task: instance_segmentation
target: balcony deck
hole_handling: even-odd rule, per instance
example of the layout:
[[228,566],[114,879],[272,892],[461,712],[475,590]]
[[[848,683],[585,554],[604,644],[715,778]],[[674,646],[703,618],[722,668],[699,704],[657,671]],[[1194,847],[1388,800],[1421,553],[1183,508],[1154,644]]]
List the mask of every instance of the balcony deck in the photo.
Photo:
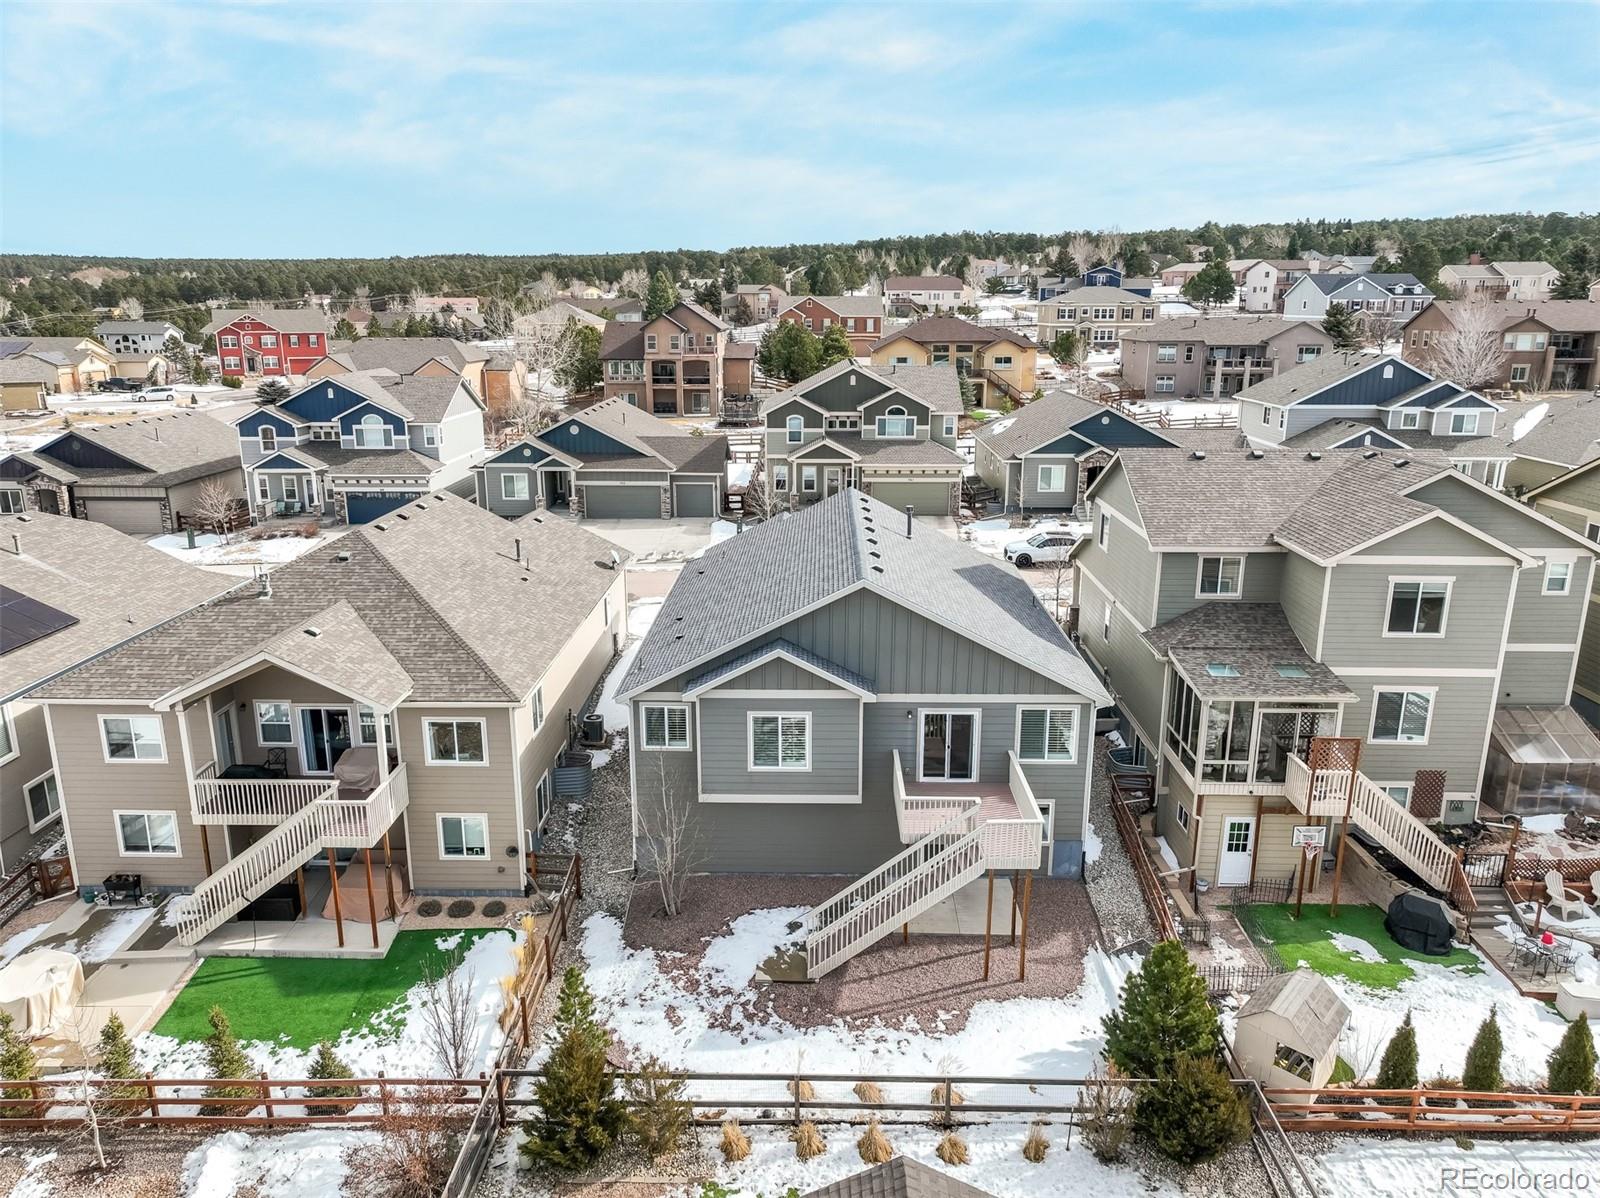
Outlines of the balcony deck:
[[[953,801],[977,798],[979,807],[978,816],[981,821],[1022,819],[1023,815],[1008,785],[991,783],[938,783],[916,782],[907,777],[904,784],[906,798],[935,798]],[[953,812],[954,808],[941,804],[926,806],[910,806],[906,813],[907,831],[916,839],[929,834],[946,821]]]

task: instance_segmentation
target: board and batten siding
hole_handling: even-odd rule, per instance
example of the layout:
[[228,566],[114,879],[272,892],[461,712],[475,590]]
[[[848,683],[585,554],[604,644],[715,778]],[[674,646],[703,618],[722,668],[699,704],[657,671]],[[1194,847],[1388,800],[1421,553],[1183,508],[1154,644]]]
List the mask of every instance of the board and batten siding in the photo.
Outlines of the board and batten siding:
[[[703,801],[713,801],[719,796],[801,796],[822,801],[831,798],[854,801],[859,795],[859,769],[861,757],[861,703],[855,695],[818,693],[815,698],[795,699],[764,698],[718,698],[714,690],[699,700],[700,793]],[[752,712],[808,714],[809,718],[810,756],[807,770],[749,769],[751,746],[749,719]]]
[[1245,557],[1241,590],[1238,596],[1197,596],[1200,555],[1189,553],[1164,553],[1160,555],[1159,582],[1156,623],[1160,624],[1210,601],[1266,603],[1278,602],[1282,591],[1286,554],[1274,552],[1260,552],[1246,555],[1226,555]]

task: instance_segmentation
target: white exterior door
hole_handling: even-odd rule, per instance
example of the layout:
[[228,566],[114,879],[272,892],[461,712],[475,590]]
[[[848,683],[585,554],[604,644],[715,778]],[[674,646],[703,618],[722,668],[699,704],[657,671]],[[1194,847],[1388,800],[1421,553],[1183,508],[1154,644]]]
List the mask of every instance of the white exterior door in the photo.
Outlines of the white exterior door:
[[1227,817],[1223,823],[1216,879],[1218,886],[1246,885],[1250,882],[1255,834],[1255,817]]

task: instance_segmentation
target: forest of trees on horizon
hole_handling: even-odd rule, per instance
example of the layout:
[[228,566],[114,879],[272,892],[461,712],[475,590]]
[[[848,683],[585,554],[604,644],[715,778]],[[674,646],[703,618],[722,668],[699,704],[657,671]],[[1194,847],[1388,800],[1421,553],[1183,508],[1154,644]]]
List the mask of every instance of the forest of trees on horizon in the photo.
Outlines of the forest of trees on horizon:
[[[497,255],[461,253],[388,258],[230,259],[147,258],[60,254],[0,254],[0,331],[14,335],[83,335],[92,330],[99,310],[136,300],[145,317],[169,320],[192,336],[209,317],[208,305],[220,300],[298,305],[308,293],[391,304],[411,294],[465,294],[511,302],[540,282],[582,280],[610,289],[628,274],[649,279],[663,271],[675,281],[714,280],[725,289],[738,282],[786,284],[790,290],[826,294],[862,286],[870,279],[937,271],[963,276],[974,258],[1004,259],[1074,276],[1100,261],[1074,262],[1067,247],[1083,233],[962,232],[831,243],[736,247],[724,251],[681,249],[634,253]],[[1593,279],[1600,264],[1600,213],[1464,214],[1424,219],[1341,220],[1321,219],[1278,224],[1206,224],[1199,227],[1089,234],[1109,246],[1131,275],[1147,274],[1168,263],[1197,256],[1296,258],[1309,254],[1378,254],[1387,264],[1435,284],[1439,267],[1479,252],[1485,260],[1548,261],[1563,271],[1568,293]],[[91,267],[127,273],[98,282],[70,277]]]

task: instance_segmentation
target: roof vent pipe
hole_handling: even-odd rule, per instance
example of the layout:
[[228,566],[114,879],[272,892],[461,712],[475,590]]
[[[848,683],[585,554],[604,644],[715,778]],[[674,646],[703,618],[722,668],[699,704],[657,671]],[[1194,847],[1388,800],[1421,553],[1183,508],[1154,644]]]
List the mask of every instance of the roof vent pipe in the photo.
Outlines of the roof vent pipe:
[[914,505],[907,505],[905,509],[907,519],[906,530],[907,539],[911,539],[914,520]]
[[22,556],[20,534],[13,533],[11,539],[11,552],[18,557]]
[[257,589],[257,596],[264,599],[273,597],[269,573],[264,567],[259,569],[256,575]]

